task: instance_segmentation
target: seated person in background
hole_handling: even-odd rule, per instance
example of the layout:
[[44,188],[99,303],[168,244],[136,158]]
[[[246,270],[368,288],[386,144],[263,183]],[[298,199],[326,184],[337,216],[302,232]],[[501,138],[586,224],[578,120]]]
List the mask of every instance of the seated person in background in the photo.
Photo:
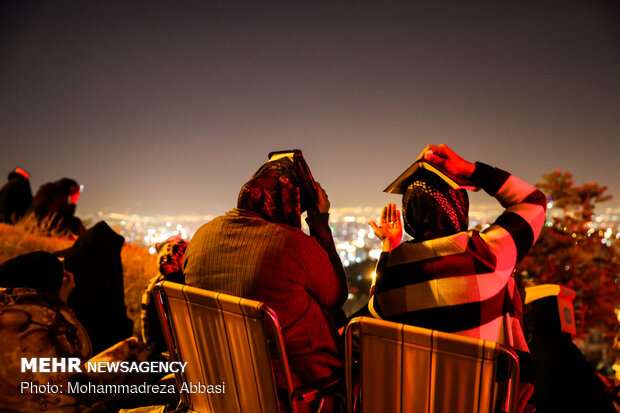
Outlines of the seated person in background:
[[429,145],[419,156],[451,173],[468,179],[494,197],[506,208],[493,224],[481,232],[468,229],[468,198],[465,190],[454,190],[434,173],[425,170],[413,175],[403,197],[403,213],[405,230],[414,239],[401,245],[402,227],[400,216],[394,204],[389,204],[383,211],[380,224],[371,223],[374,233],[383,241],[383,252],[377,265],[375,282],[371,289],[369,308],[373,316],[388,320],[502,343],[515,349],[519,354],[522,367],[518,411],[523,411],[532,391],[531,363],[522,328],[522,311],[521,300],[512,275],[514,268],[536,241],[545,219],[546,199],[542,192],[504,171],[478,162],[474,164],[464,160],[445,145]]
[[79,235],[84,231],[84,227],[80,219],[74,216],[78,200],[81,192],[80,187],[76,181],[68,178],[64,178],[52,183],[46,183],[39,188],[33,199],[30,209],[39,221],[50,220],[48,229],[53,229],[57,228],[62,232],[67,232],[72,234]]
[[[264,302],[277,313],[289,359],[294,386],[310,384],[318,380],[343,373],[343,358],[342,347],[333,316],[340,312],[348,294],[345,274],[336,251],[327,220],[330,204],[324,191],[318,186],[319,214],[309,211],[307,220],[312,237],[301,231],[301,207],[298,177],[291,161],[286,158],[264,164],[241,189],[236,208],[202,226],[193,237],[186,252],[183,270],[186,284],[210,290]],[[273,364],[278,386],[285,388],[284,381],[278,371],[278,364]]]
[[67,270],[74,274],[77,286],[68,302],[69,306],[76,312],[80,321],[88,331],[95,352],[101,351],[118,342],[131,336],[133,332],[133,321],[128,318],[124,298],[124,283],[121,253],[124,242],[124,238],[111,229],[105,221],[101,221],[80,235],[71,248],[54,253],[64,259],[64,265]]
[[142,339],[154,358],[161,356],[161,353],[167,350],[166,345],[152,295],[154,287],[158,282],[166,280],[182,284],[184,283],[184,276],[182,270],[183,260],[188,243],[179,235],[170,237],[161,243],[156,244],[156,248],[158,253],[158,265],[159,271],[157,275],[149,280],[148,284],[142,296],[141,305],[141,329]]
[[[96,374],[92,376],[76,377],[74,372],[60,372],[21,371],[21,358],[78,358],[85,363],[91,355],[92,349],[88,334],[66,303],[75,285],[72,274],[63,270],[63,264],[53,255],[42,250],[19,256],[0,264],[0,366],[0,410],[28,412],[41,411],[53,411],[72,412],[92,408],[96,410],[107,410],[106,405],[114,395],[79,394],[71,395],[66,393],[69,381],[85,383],[91,381],[97,384],[105,382],[119,384],[134,379],[144,381],[144,377],[132,377],[124,373],[107,374]],[[145,360],[147,355],[138,339],[132,338],[119,343],[96,356],[90,361],[120,361]],[[46,391],[38,392],[27,389],[22,390],[22,382],[44,385],[48,384],[61,386],[64,391],[57,393]]]
[[[612,399],[605,394],[605,386],[576,345],[572,341],[571,334],[563,330],[560,319],[568,316],[566,310],[559,312],[558,295],[550,295],[540,298],[531,296],[535,288],[526,288],[526,304],[524,314],[524,327],[532,357],[535,382],[535,391],[529,402],[537,407],[536,413],[563,412],[585,412],[612,413],[616,412]],[[572,313],[568,312],[572,323]]]
[[75,286],[72,275],[64,272],[62,263],[50,253],[39,251],[13,258],[0,265],[0,362],[3,367],[0,371],[0,381],[3,390],[0,394],[0,409],[18,409],[22,411],[41,411],[65,408],[68,409],[77,403],[74,397],[66,394],[38,393],[40,394],[21,393],[20,383],[26,381],[56,384],[66,384],[68,373],[21,373],[21,357],[77,357],[85,361],[91,354],[92,348],[86,331],[66,303],[68,296]]
[[11,224],[20,220],[25,214],[33,199],[29,181],[29,173],[22,168],[18,167],[9,173],[8,177],[8,181],[0,190],[0,222],[10,223]]

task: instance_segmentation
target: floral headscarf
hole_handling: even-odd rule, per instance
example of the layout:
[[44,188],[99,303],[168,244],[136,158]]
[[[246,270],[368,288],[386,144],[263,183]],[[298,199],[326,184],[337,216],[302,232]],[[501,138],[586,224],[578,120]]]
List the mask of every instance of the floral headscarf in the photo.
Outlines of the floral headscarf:
[[182,269],[183,260],[188,243],[179,235],[170,237],[161,243],[156,244],[156,248],[158,253],[158,258],[159,272],[167,279],[176,282],[184,283],[184,279]]
[[282,223],[301,228],[301,217],[300,194],[297,175],[292,162],[288,159],[280,159],[264,164],[242,188],[239,195],[237,207],[249,211],[256,213],[266,220],[277,223]]

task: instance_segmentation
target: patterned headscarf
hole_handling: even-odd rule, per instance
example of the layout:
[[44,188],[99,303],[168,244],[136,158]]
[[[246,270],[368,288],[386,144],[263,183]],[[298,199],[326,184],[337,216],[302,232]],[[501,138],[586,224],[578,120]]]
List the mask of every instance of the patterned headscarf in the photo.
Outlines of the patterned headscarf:
[[468,229],[468,216],[469,202],[467,193],[465,189],[454,190],[438,176],[429,171],[420,171],[408,187],[403,196],[403,214],[405,231],[416,240],[423,240],[426,232],[439,233],[443,235],[450,235]]
[[156,248],[158,253],[158,259],[159,271],[167,280],[184,283],[184,277],[182,271],[182,266],[186,248],[187,248],[188,244],[180,235],[170,237],[161,243],[156,244]]
[[238,199],[238,208],[256,213],[270,222],[283,223],[299,228],[301,227],[301,217],[300,194],[297,175],[292,162],[286,158],[270,162],[263,165],[241,189]]

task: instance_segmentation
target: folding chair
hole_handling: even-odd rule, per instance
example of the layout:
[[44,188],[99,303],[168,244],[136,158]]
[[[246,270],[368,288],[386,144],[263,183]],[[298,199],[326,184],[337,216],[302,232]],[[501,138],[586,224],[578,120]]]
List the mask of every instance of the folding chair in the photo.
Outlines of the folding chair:
[[[354,362],[359,369],[359,405],[355,410],[359,412],[412,413],[479,413],[496,411],[513,412],[519,378],[519,362],[515,352],[497,343],[366,317],[359,317],[350,322],[346,331],[346,376],[348,413],[354,412],[353,378]],[[508,388],[497,388],[496,375],[499,354],[505,354],[509,361],[510,379],[500,385]]]
[[[325,381],[322,388],[293,389],[288,360],[276,314],[263,303],[166,281],[156,284],[155,291],[158,312],[171,360],[187,362],[185,372],[175,375],[183,404],[191,411],[221,413],[244,412],[259,412],[272,413],[280,411],[277,390],[271,362],[272,354],[270,343],[275,343],[288,398],[284,403],[290,405],[293,413],[297,411],[294,401],[310,402],[323,396],[321,391],[340,380]],[[209,393],[208,391],[196,393],[181,391],[199,383],[205,385],[224,385],[224,392]]]

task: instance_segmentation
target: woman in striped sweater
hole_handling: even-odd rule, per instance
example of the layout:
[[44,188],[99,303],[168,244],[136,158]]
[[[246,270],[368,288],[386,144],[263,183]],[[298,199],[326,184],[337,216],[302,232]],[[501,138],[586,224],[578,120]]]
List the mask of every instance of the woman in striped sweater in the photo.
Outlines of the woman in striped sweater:
[[[403,197],[404,230],[415,239],[401,244],[403,226],[396,205],[390,204],[383,209],[380,225],[371,223],[375,233],[383,242],[383,252],[377,265],[375,282],[371,290],[369,308],[373,316],[388,320],[502,343],[511,346],[519,353],[522,365],[522,382],[532,382],[528,347],[523,334],[521,300],[512,275],[515,267],[536,241],[545,220],[546,198],[542,192],[505,171],[478,162],[474,164],[463,159],[445,145],[429,145],[420,155],[428,162],[438,166],[452,174],[464,177],[497,199],[505,209],[492,225],[481,232],[468,229],[468,203],[466,190],[453,190],[435,174],[425,171],[413,175]],[[521,388],[519,406],[522,412],[533,389],[531,385],[524,384]]]

